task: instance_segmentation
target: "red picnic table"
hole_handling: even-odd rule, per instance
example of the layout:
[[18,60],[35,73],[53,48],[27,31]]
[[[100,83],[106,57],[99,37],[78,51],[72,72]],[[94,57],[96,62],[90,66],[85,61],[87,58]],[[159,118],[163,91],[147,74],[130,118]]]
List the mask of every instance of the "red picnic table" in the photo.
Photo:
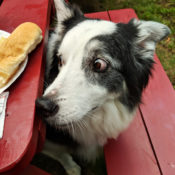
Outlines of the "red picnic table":
[[[7,106],[7,112],[8,116],[5,121],[4,135],[0,142],[0,172],[4,174],[17,174],[21,174],[43,175],[47,173],[28,164],[33,156],[43,143],[44,139],[44,127],[40,121],[35,115],[35,99],[42,92],[43,80],[43,71],[42,60],[44,53],[48,35],[47,31],[49,22],[51,4],[49,0],[29,0],[5,0],[0,8],[0,29],[10,32],[18,25],[23,22],[28,21],[37,23],[41,28],[43,32],[44,40],[34,52],[29,57],[29,63],[24,73],[9,90],[10,94]],[[109,140],[108,144],[104,147],[107,171],[107,175],[175,175],[175,95],[174,90],[156,55],[155,56],[156,62],[152,77],[149,82],[149,84],[144,93],[143,98],[144,104],[140,106],[136,116],[130,127],[115,140]],[[87,14],[86,17],[108,20],[115,22],[127,22],[132,18],[137,17],[133,9],[125,9],[123,10],[117,10]]]
[[[48,36],[48,30],[50,15],[50,9],[51,5],[49,0],[29,0],[6,0],[1,3],[0,9],[0,30],[11,32],[20,24],[28,21],[33,22],[39,25],[42,30],[43,36],[44,38],[42,42],[29,56],[29,60],[26,69],[16,82],[8,89],[10,93],[8,100],[7,107],[4,131],[2,140],[0,138],[0,173],[9,174],[15,174],[19,175],[19,172],[27,166],[32,159],[37,150],[38,150],[44,141],[44,127],[40,119],[35,116],[35,99],[42,93],[44,69],[43,62],[43,58],[45,54],[45,47],[47,42]],[[32,167],[31,165],[30,169],[31,171]]]

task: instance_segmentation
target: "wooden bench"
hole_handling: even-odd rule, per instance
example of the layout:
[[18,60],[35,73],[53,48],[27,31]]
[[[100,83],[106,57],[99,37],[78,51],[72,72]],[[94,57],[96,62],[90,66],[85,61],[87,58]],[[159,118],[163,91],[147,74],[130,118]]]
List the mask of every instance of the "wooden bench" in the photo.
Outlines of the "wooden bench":
[[[43,63],[42,59],[45,49],[45,43],[47,43],[48,32],[47,32],[50,16],[51,5],[49,0],[12,0],[5,0],[0,7],[0,29],[10,32],[19,24],[26,21],[31,21],[37,23],[41,28],[43,32],[44,40],[42,44],[30,55],[28,66],[24,73],[10,89],[10,96],[8,100],[7,111],[8,117],[6,117],[4,132],[4,137],[0,141],[0,174],[20,174],[31,175],[47,175],[47,173],[33,166],[28,165],[34,155],[44,142],[44,128],[37,116],[34,121],[35,111],[35,107],[34,103],[35,99],[42,92],[43,80]],[[109,140],[108,144],[104,148],[107,170],[108,175],[175,175],[175,95],[174,90],[156,55],[155,56],[156,62],[152,77],[144,93],[143,98],[144,104],[140,106],[136,116],[130,127],[115,140]],[[115,22],[127,22],[132,18],[137,17],[133,9],[125,9],[123,10],[118,10],[86,14],[87,17],[94,18],[98,18]]]

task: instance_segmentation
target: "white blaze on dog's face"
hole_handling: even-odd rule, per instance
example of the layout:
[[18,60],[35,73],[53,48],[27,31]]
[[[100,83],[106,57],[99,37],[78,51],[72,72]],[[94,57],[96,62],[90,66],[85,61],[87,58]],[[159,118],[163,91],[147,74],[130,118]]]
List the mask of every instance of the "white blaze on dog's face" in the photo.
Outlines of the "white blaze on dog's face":
[[[170,33],[168,26],[155,22],[131,20],[128,24],[119,23],[117,24],[102,20],[94,20],[86,18],[82,15],[81,11],[76,8],[66,4],[61,0],[55,0],[58,23],[56,28],[49,41],[48,48],[46,70],[46,80],[51,83],[45,91],[44,96],[50,98],[60,109],[52,116],[47,118],[48,122],[57,126],[76,122],[85,118],[95,116],[91,115],[94,112],[99,109],[103,111],[103,106],[110,101],[115,101],[116,109],[121,116],[116,116],[118,123],[126,121],[122,119],[123,115],[129,116],[135,109],[141,101],[141,95],[148,82],[149,76],[154,63],[153,58],[156,43],[162,39]],[[54,72],[52,67],[59,68],[59,74]],[[105,117],[109,117],[109,121],[113,122],[114,118],[110,116]],[[99,122],[99,123],[103,123],[103,117]]]
[[[94,72],[94,77],[97,73],[94,69],[94,64],[98,64],[102,68],[107,69],[108,64],[103,56],[105,55],[93,55],[91,54],[95,54],[94,51],[103,46],[101,44],[98,40],[92,39],[99,35],[106,34],[106,35],[111,34],[116,30],[116,24],[106,21],[93,21],[89,20],[81,23],[74,27],[74,28],[67,32],[60,45],[57,52],[59,59],[61,59],[62,64],[59,68],[60,71],[59,74],[54,81],[46,90],[44,95],[47,96],[52,93],[54,94],[53,100],[58,104],[59,110],[57,114],[53,117],[49,119],[60,124],[65,124],[70,122],[74,122],[82,118],[90,112],[91,112],[96,108],[100,106],[110,97],[108,93],[106,88],[90,81],[89,80],[90,77],[87,77],[85,68],[88,67],[88,71]],[[103,63],[103,59],[105,60]]]

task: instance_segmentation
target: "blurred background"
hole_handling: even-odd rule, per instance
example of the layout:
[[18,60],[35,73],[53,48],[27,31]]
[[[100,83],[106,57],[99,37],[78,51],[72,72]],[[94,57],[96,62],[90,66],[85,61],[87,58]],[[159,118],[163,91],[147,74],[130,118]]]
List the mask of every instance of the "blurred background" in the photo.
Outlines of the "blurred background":
[[164,40],[159,44],[158,44],[156,52],[169,78],[172,83],[174,88],[175,88],[175,39],[175,0],[69,0],[69,2],[78,4],[80,6],[84,13],[89,13],[93,12],[111,10],[115,9],[132,8],[135,10],[137,15],[138,15],[139,19],[146,20],[152,20],[163,23],[167,25],[168,25],[172,32],[170,36],[165,40]]

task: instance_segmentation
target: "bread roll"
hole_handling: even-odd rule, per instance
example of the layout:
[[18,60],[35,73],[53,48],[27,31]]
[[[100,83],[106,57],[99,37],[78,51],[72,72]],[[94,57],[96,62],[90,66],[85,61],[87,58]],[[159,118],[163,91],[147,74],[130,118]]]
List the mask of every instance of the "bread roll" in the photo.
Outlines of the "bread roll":
[[0,46],[1,44],[6,38],[2,37],[1,37],[0,40]]
[[40,28],[35,24],[30,22],[26,22],[18,26],[12,33],[9,37],[0,42],[0,88],[3,87],[16,72],[18,69],[20,65],[26,58],[29,53],[41,42],[42,38],[42,32]]

